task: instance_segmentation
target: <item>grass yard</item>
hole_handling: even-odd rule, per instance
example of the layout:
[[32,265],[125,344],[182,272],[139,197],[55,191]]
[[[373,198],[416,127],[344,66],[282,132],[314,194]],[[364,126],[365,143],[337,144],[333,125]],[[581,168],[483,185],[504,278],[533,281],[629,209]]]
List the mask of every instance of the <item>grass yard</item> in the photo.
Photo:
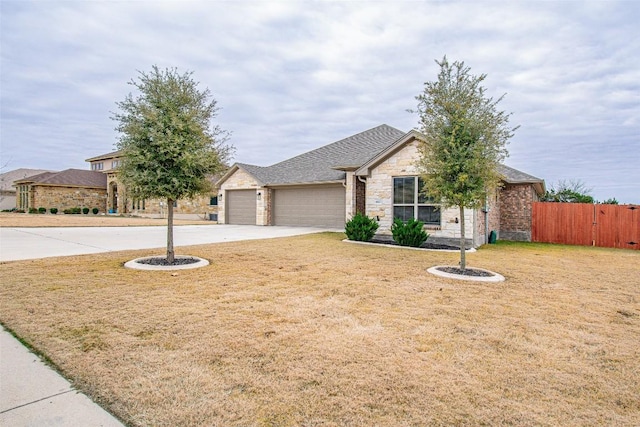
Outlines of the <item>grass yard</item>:
[[344,244],[338,232],[297,237],[188,247],[177,252],[212,260],[207,268],[174,272],[125,270],[121,264],[137,256],[152,255],[148,250],[1,263],[0,321],[53,362],[77,386],[131,426],[395,426],[460,425],[640,426],[640,252],[633,251],[534,244],[497,244],[468,255],[468,264],[502,273],[507,280],[500,284],[456,281],[426,274],[428,266],[457,262],[458,254]]

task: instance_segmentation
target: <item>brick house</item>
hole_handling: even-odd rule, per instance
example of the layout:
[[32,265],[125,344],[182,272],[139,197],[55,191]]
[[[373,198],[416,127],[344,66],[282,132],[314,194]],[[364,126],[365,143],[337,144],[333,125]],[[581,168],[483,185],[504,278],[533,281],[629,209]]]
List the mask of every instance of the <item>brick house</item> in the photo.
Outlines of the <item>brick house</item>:
[[[379,221],[379,234],[389,234],[393,218],[415,218],[423,220],[433,242],[454,242],[459,240],[459,210],[442,208],[419,193],[420,179],[416,165],[419,135],[415,130],[406,133],[385,124],[267,167],[236,163],[218,182],[219,222],[227,224],[310,226],[343,229],[345,221],[359,211]],[[489,230],[495,230],[501,239],[530,240],[531,220],[531,203],[544,193],[544,181],[507,166],[500,166],[504,184],[493,196],[488,198],[486,209],[465,209],[465,231],[470,246],[478,246],[486,241]]]
[[[114,214],[126,214],[150,217],[165,217],[167,212],[166,201],[157,199],[139,200],[128,197],[125,186],[118,179],[118,173],[117,169],[123,159],[120,150],[86,159],[90,164],[91,171],[103,174],[106,178],[106,200],[105,211]],[[196,219],[217,220],[218,210],[218,204],[217,189],[211,194],[204,195],[191,199],[180,199],[174,203],[174,219]]]
[[105,213],[106,187],[106,175],[97,172],[77,169],[69,169],[59,172],[45,172],[13,181],[16,188],[16,208],[26,212],[32,208],[37,209],[43,207],[47,209],[56,208],[60,211],[72,208],[98,208],[100,212]]

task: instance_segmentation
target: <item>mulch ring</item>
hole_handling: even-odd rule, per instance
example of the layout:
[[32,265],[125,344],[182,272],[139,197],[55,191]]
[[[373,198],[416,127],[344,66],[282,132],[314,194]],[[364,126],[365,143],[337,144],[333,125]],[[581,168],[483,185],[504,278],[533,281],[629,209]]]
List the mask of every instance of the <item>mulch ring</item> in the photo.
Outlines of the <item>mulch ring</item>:
[[460,275],[479,277],[491,277],[496,274],[485,270],[470,268],[466,267],[463,271],[460,267],[445,266],[437,267],[437,270],[451,274]]
[[154,257],[144,258],[137,261],[139,263],[149,265],[160,266],[183,265],[193,264],[199,262],[199,259],[191,257],[178,257],[174,258],[174,263],[169,263],[166,257],[162,257],[158,256],[159,257]]

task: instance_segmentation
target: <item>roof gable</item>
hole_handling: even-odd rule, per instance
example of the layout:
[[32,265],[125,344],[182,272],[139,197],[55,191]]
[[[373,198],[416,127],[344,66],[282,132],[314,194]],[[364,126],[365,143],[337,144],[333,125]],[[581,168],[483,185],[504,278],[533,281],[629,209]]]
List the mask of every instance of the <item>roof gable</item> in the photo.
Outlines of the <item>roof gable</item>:
[[[355,174],[359,176],[368,176],[371,170],[413,141],[422,139],[423,135],[416,130],[412,130],[400,138],[356,170]],[[538,194],[543,194],[545,190],[544,180],[500,163],[498,167],[498,171],[502,177],[503,181],[508,184],[533,184]]]
[[[299,155],[267,167],[237,163],[235,167],[241,168],[253,176],[264,185],[283,185],[341,181],[345,178],[345,169],[355,169],[387,147],[404,134],[403,132],[390,126],[384,124],[374,128]],[[226,180],[234,170],[230,170],[228,174],[219,181],[219,185]]]
[[122,150],[118,150],[109,153],[96,156],[85,160],[85,161],[90,162],[94,161],[105,160],[114,158],[118,158],[122,156]]

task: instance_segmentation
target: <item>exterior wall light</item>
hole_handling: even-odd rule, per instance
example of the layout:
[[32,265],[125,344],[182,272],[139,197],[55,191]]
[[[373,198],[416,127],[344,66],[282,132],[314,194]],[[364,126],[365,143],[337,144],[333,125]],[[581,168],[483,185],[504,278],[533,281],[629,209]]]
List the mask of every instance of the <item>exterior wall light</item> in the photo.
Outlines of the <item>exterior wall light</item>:
[[220,193],[219,196],[219,200],[222,200],[223,198],[223,193]]
[[258,192],[257,195],[257,200],[261,200],[261,192]]

